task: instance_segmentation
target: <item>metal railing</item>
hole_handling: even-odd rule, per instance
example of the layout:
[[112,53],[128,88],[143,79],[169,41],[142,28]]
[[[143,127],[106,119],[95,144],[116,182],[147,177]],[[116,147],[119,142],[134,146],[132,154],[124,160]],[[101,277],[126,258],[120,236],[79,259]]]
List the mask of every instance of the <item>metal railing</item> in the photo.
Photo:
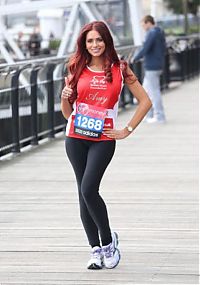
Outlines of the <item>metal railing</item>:
[[60,111],[60,102],[59,97],[63,84],[63,80],[64,72],[61,71],[56,78],[53,78],[53,73],[56,67],[58,68],[61,65],[60,69],[62,70],[64,65],[64,58],[52,58],[50,59],[16,63],[16,65],[10,65],[1,69],[1,82],[7,83],[8,87],[0,91],[0,155],[3,155],[11,151],[14,152],[20,152],[20,148],[28,144],[36,145],[40,139],[46,137],[53,138],[56,132],[62,130],[65,124],[65,121]]
[[[4,155],[10,152],[18,153],[22,147],[29,144],[33,145],[37,145],[40,139],[45,138],[54,138],[56,133],[65,130],[66,122],[61,113],[60,108],[60,96],[64,83],[66,57],[48,57],[50,58],[37,59],[19,62],[13,65],[0,65],[0,156]],[[165,61],[165,69],[161,78],[161,83],[162,89],[166,89],[171,81],[185,80],[195,76],[199,73],[199,66],[198,62],[199,50],[199,41],[198,44],[191,44],[179,50],[178,50],[171,44],[168,48]],[[135,73],[141,83],[144,74],[142,61],[133,64],[130,59],[134,49],[131,45],[127,47],[122,47],[118,49],[119,54],[129,61],[130,66]],[[121,109],[125,108],[127,104],[134,104],[133,97],[125,87],[121,94],[119,105]]]

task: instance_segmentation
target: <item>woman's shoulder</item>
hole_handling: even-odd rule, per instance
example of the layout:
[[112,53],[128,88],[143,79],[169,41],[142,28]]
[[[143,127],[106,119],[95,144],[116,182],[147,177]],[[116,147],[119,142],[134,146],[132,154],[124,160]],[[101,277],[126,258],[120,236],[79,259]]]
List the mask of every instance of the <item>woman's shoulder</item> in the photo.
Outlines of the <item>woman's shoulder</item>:
[[113,64],[113,66],[117,69],[121,70],[122,71],[127,70],[128,66],[128,62],[124,60],[119,60],[119,62]]
[[114,63],[112,64],[111,67],[113,69],[120,71],[120,72],[124,70],[125,67],[123,62],[122,61],[118,61],[120,62]]
[[119,66],[118,67],[120,70],[123,76],[125,82],[128,83],[132,82],[133,83],[139,79],[137,77],[131,68],[130,67],[128,62],[124,60],[120,60]]

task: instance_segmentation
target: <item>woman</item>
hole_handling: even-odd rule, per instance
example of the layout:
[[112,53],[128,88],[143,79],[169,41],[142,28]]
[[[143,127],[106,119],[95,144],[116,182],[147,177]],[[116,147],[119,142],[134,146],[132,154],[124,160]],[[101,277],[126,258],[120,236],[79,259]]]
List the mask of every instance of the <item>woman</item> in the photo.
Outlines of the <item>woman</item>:
[[[120,253],[118,247],[118,235],[110,230],[108,215],[105,203],[99,193],[99,186],[103,175],[114,154],[115,148],[116,140],[125,138],[129,136],[141,121],[151,107],[151,102],[146,93],[125,61],[120,61],[115,50],[112,37],[108,28],[102,21],[95,21],[84,26],[82,29],[77,41],[77,50],[70,60],[68,65],[69,75],[66,81],[66,85],[62,92],[61,99],[61,108],[63,115],[68,121],[66,132],[66,151],[75,173],[78,187],[80,210],[80,216],[91,248],[91,257],[87,265],[87,269],[100,269],[104,266],[107,268],[113,268],[118,265],[120,258]],[[119,130],[115,129],[115,121],[117,113],[119,98],[124,82],[137,99],[139,103],[135,113],[125,128]]]

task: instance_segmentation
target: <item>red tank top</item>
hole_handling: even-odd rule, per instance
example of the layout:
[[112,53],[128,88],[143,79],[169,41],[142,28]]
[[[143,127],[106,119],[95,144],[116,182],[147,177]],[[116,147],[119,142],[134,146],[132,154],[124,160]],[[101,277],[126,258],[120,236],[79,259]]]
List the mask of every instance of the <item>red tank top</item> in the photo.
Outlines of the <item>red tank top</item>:
[[66,129],[66,136],[76,138],[97,141],[112,140],[106,136],[102,133],[102,129],[107,127],[110,128],[114,128],[116,119],[117,118],[119,98],[123,85],[123,78],[121,70],[119,66],[113,65],[111,68],[113,80],[111,84],[105,80],[105,75],[104,71],[93,71],[87,66],[83,71],[78,81],[77,88],[77,98],[73,105],[73,111],[68,120],[68,123]]

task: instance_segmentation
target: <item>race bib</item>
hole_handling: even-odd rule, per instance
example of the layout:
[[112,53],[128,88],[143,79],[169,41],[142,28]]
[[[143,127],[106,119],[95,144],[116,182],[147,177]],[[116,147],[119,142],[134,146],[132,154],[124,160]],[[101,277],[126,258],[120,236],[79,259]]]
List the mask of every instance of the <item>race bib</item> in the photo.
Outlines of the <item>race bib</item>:
[[87,103],[77,103],[75,119],[74,124],[74,132],[79,135],[88,137],[99,138],[101,135],[104,125],[104,121],[107,114],[107,110],[104,108],[86,104]]

